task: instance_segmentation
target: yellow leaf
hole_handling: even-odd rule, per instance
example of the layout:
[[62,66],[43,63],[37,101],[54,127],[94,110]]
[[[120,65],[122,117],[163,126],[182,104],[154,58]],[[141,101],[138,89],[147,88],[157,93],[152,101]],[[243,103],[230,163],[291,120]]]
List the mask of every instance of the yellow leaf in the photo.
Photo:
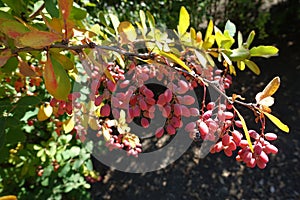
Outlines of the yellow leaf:
[[97,119],[94,117],[90,117],[88,123],[91,129],[95,130],[99,130],[99,125]]
[[71,117],[63,122],[63,129],[65,133],[69,133],[70,132],[74,129],[75,124],[75,120],[73,115],[72,117]]
[[182,6],[180,10],[179,23],[178,28],[178,32],[180,37],[185,34],[187,30],[190,25],[190,18],[189,14],[184,6]]
[[182,67],[189,72],[192,72],[192,70],[180,59],[175,55],[171,53],[169,53],[162,51],[157,52],[159,53],[159,55],[166,57],[170,59],[181,66]]
[[136,40],[137,36],[137,35],[136,31],[134,27],[130,22],[126,21],[120,23],[117,29],[120,35],[122,43],[132,42]]
[[17,197],[13,195],[6,195],[8,196],[4,196],[0,197],[0,200],[17,200]]
[[110,13],[109,16],[111,20],[113,26],[116,33],[118,32],[118,29],[120,22],[117,16],[113,14]]
[[247,141],[249,145],[250,150],[253,152],[253,148],[252,144],[248,130],[246,123],[244,119],[237,109],[233,107],[238,116],[241,121],[242,125]]
[[237,65],[240,70],[243,71],[245,68],[245,63],[242,61],[237,61]]
[[258,93],[255,98],[256,98],[257,103],[258,103],[263,99],[267,97],[272,96],[278,89],[280,85],[280,79],[277,75],[277,77],[273,78],[264,89],[263,91]]
[[261,74],[260,73],[260,69],[259,68],[253,61],[245,59],[244,61],[248,68],[257,75]]
[[212,35],[214,26],[213,23],[213,22],[214,21],[210,20],[207,28],[206,33],[204,40],[206,43],[208,41],[210,36]]
[[41,105],[38,112],[37,117],[38,120],[40,121],[44,121],[48,119],[52,114],[53,113],[53,109],[47,101],[46,103]]
[[275,125],[283,131],[287,133],[289,132],[289,127],[280,121],[278,118],[271,114],[266,112],[263,112],[263,114],[267,116]]

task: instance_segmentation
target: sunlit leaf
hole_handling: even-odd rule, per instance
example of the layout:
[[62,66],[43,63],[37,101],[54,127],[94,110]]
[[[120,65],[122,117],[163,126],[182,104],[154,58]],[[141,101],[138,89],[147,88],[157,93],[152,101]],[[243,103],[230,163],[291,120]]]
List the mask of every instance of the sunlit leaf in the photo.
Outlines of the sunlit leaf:
[[259,47],[254,47],[250,49],[250,53],[252,57],[259,56],[259,57],[263,57],[267,58],[273,56],[277,54],[279,50],[276,47],[272,46],[257,46]]
[[180,10],[179,20],[178,31],[179,35],[181,36],[185,34],[187,30],[190,25],[190,18],[189,14],[184,6],[182,6]]
[[63,129],[65,133],[69,133],[73,130],[75,125],[75,120],[73,115],[72,117],[71,117],[68,119],[64,121],[63,122]]
[[232,61],[241,61],[247,59],[251,58],[250,57],[250,53],[249,50],[245,48],[242,46],[238,48],[232,50],[230,55],[229,56]]
[[245,64],[244,61],[237,61],[237,66],[242,72],[245,68]]
[[51,57],[49,56],[45,64],[43,75],[44,80],[47,91],[57,99],[60,100],[66,100],[71,89],[71,85],[70,80],[65,70],[61,64],[57,61],[53,59],[49,58]]
[[12,56],[11,51],[8,49],[6,49],[0,52],[0,67],[1,67],[6,64],[7,60]]
[[213,21],[211,20],[210,20],[208,25],[207,28],[204,40],[206,43],[208,41],[210,36],[212,35],[214,27]]
[[230,36],[234,37],[234,36],[236,32],[236,27],[234,23],[233,23],[229,20],[228,20],[225,25],[225,30],[229,30],[228,31],[230,35]]
[[132,42],[136,40],[137,35],[136,31],[134,27],[130,22],[126,21],[120,23],[117,29],[120,35],[121,39],[123,43],[127,43],[128,41]]
[[253,61],[245,59],[244,61],[247,67],[253,72],[257,75],[261,74],[260,73],[260,69],[259,68]]
[[38,113],[37,118],[39,121],[44,121],[48,119],[52,114],[53,113],[53,109],[47,101],[46,103],[42,104],[39,109]]
[[74,67],[74,63],[65,55],[58,53],[59,52],[50,51],[50,55],[51,59],[53,59],[60,63],[62,67],[66,70],[72,70]]
[[243,129],[248,143],[249,145],[250,150],[253,152],[253,148],[252,144],[248,130],[246,123],[243,117],[235,107],[233,107],[239,118],[242,124]]
[[274,77],[268,84],[264,89],[263,91],[258,93],[255,98],[256,98],[257,103],[258,103],[263,99],[267,97],[272,96],[278,89],[280,85],[280,79],[277,75],[277,77]]
[[245,48],[249,48],[255,36],[255,31],[251,31],[247,39]]
[[232,75],[236,76],[236,71],[234,66],[233,65],[229,65],[229,70],[230,74],[234,74]]
[[225,53],[221,52],[221,54],[225,60],[228,65],[232,65],[232,61],[230,59]]
[[271,114],[266,112],[263,112],[264,114],[265,115],[279,128],[283,131],[287,133],[289,132],[289,127],[280,121],[278,118]]
[[116,33],[118,33],[118,28],[120,24],[120,22],[117,16],[113,14],[110,13],[109,16],[111,20],[113,26]]
[[154,30],[155,28],[155,20],[152,14],[148,11],[146,11],[146,14],[150,28],[150,29]]
[[193,71],[179,58],[175,55],[171,53],[168,53],[163,51],[159,51],[159,53],[160,55],[170,59],[181,66],[182,67],[189,72]]
[[146,16],[144,11],[142,9],[141,11],[140,9],[139,14],[141,21],[142,28],[145,29],[147,27],[146,24]]
[[59,35],[55,33],[42,31],[32,31],[22,35],[22,36],[17,39],[19,44],[37,49],[43,48],[44,47],[49,46],[53,43],[62,40],[62,37]]
[[0,197],[0,200],[17,200],[17,197],[13,195],[8,195]]
[[238,35],[238,47],[241,47],[243,43],[243,37],[241,32],[239,30]]

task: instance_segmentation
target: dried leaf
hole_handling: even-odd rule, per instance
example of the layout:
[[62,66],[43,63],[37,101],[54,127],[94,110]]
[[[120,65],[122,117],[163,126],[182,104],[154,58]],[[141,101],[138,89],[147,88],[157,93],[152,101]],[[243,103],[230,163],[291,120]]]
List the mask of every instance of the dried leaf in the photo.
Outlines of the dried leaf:
[[277,75],[277,77],[274,77],[268,84],[264,89],[263,91],[258,93],[255,98],[257,103],[261,104],[259,102],[263,99],[267,97],[272,96],[278,89],[280,85],[280,79]]
[[263,114],[267,116],[275,125],[283,131],[287,133],[289,133],[289,127],[280,121],[278,118],[271,114],[266,112],[263,112]]
[[33,68],[31,68],[31,67],[28,63],[24,61],[19,57],[18,56],[19,63],[18,68],[19,66],[20,73],[25,76],[32,77],[37,75]]

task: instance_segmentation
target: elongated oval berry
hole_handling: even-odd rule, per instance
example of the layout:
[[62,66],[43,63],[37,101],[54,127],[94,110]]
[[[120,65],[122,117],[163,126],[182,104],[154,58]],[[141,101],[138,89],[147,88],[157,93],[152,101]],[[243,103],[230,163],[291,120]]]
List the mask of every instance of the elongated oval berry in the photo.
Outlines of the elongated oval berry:
[[146,103],[150,105],[154,105],[156,101],[155,100],[155,99],[148,97],[145,98]]
[[259,134],[254,130],[249,130],[248,132],[250,136],[251,137],[256,140],[259,138]]
[[238,128],[242,128],[242,126],[243,126],[241,121],[237,120],[236,119],[235,124]]
[[167,103],[171,102],[173,95],[171,90],[170,89],[166,89],[164,93],[165,99],[165,100]]
[[202,121],[199,123],[199,127],[198,127],[200,132],[202,136],[206,136],[209,132],[209,129],[206,123]]
[[185,131],[190,132],[191,132],[195,129],[196,125],[196,123],[195,122],[192,122],[188,123],[185,127]]
[[242,135],[239,131],[235,130],[232,131],[232,135],[234,142],[238,145],[240,143],[242,136]]
[[258,167],[258,168],[263,169],[266,167],[266,163],[264,162],[260,159],[256,159],[256,163]]
[[228,146],[230,142],[230,136],[227,134],[225,134],[222,138],[222,143],[224,146]]
[[190,110],[184,105],[179,106],[181,107],[182,115],[182,116],[186,117],[190,117],[191,115]]
[[168,126],[167,124],[166,130],[169,135],[174,135],[176,133],[176,129],[170,124]]
[[163,117],[168,118],[171,112],[171,106],[169,105],[167,105],[162,108],[162,113]]
[[224,151],[225,155],[229,157],[233,156],[232,155],[232,150],[228,148],[225,148]]
[[141,124],[144,128],[148,128],[149,127],[149,123],[148,119],[144,118],[141,119]]
[[174,116],[173,116],[170,121],[170,124],[172,124],[174,128],[179,128],[181,124],[180,121],[181,121],[178,117]]
[[189,95],[184,95],[183,98],[183,104],[187,105],[191,105],[195,103],[195,98]]
[[256,144],[254,147],[254,152],[256,155],[260,155],[262,153],[262,149],[263,150],[261,145],[260,144]]
[[225,119],[232,119],[234,115],[232,112],[225,111],[224,113],[223,111],[223,115],[225,116]]
[[107,82],[107,88],[108,88],[110,92],[114,92],[116,89],[116,84],[114,83],[110,80]]
[[100,110],[100,115],[103,116],[109,116],[110,114],[110,110],[111,112],[110,106],[107,104],[106,104],[102,106]]
[[277,154],[278,152],[278,151],[277,147],[273,146],[275,145],[269,144],[264,147],[265,149],[264,150],[267,154],[272,153],[273,154]]
[[246,163],[250,162],[252,158],[252,153],[250,151],[246,151],[243,156],[243,161]]
[[232,151],[236,150],[236,143],[235,142],[231,140],[229,143],[228,148],[229,149]]
[[161,127],[156,130],[155,135],[157,138],[161,138],[163,136],[164,132],[164,128],[162,127]]
[[221,110],[219,110],[217,116],[218,114],[218,119],[222,122],[226,121],[225,120],[225,116],[223,111]]
[[267,163],[269,160],[268,156],[263,150],[259,156],[259,159],[265,163]]
[[189,109],[190,111],[191,116],[195,116],[195,117],[199,116],[200,112],[199,114],[199,109],[197,108],[193,108],[195,107]]
[[145,97],[152,98],[154,97],[154,94],[150,89],[146,88],[143,90],[143,95],[144,93]]
[[139,106],[135,106],[133,109],[133,117],[139,117],[141,113],[141,110]]
[[141,110],[147,110],[148,108],[148,107],[146,103],[142,97],[139,101],[139,105]]
[[213,102],[209,102],[211,103],[208,103],[206,107],[208,111],[209,110],[213,110],[215,106],[215,103]]
[[249,146],[248,142],[246,141],[248,140],[241,140],[239,144],[239,145],[241,148],[245,148]]
[[251,158],[249,162],[247,164],[248,167],[253,168],[256,166],[256,159],[255,158]]
[[277,139],[277,135],[274,133],[267,133],[264,135],[266,140],[272,141]]
[[159,95],[157,102],[158,105],[164,106],[166,104],[166,100],[164,94],[160,94],[162,95]]
[[219,143],[216,143],[214,147],[216,152],[218,152],[222,151],[224,147],[221,141],[217,142]]
[[180,105],[178,104],[174,104],[174,109],[173,107],[174,111],[174,115],[179,117],[180,116],[181,116],[182,111]]
[[179,88],[177,88],[177,93],[180,94],[184,94],[189,90],[189,86],[187,82],[183,80],[179,80],[178,83]]
[[130,81],[129,80],[126,80],[122,81],[119,85],[119,87],[123,89],[124,88],[125,88],[129,85]]

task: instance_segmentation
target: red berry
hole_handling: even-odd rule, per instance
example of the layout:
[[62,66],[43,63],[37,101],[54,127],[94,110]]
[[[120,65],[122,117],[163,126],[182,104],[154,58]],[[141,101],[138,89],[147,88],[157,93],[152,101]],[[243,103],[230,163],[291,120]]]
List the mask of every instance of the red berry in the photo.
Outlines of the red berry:
[[161,127],[156,130],[155,135],[157,138],[161,138],[163,136],[164,132],[164,128],[162,127]]
[[277,135],[274,133],[267,133],[264,135],[266,140],[272,141],[277,139]]
[[111,112],[110,106],[107,104],[105,104],[105,105],[101,107],[100,114],[102,116],[109,116],[110,114],[110,110]]

